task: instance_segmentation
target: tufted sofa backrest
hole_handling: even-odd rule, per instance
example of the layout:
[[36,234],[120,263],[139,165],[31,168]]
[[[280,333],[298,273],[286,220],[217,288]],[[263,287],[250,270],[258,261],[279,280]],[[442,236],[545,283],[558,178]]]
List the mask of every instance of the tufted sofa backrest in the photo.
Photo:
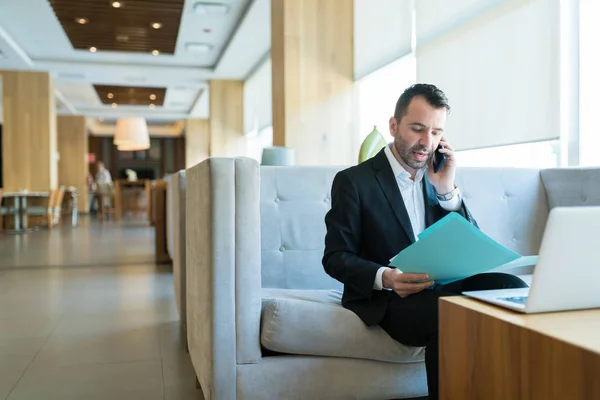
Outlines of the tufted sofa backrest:
[[321,262],[323,254],[326,229],[324,221],[325,215],[330,208],[330,193],[334,175],[344,167],[319,166],[311,167],[294,167],[260,166],[260,207],[262,286],[272,288],[305,289],[341,289],[342,285],[325,273]]
[[504,168],[458,168],[455,184],[462,190],[464,200],[477,222],[481,230],[489,236],[503,245],[522,255],[536,255],[538,252],[549,211],[544,186],[538,169]]

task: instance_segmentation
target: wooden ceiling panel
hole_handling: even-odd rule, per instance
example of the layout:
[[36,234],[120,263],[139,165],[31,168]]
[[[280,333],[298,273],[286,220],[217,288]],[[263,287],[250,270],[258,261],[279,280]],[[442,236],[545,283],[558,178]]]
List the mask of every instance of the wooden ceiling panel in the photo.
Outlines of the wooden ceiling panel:
[[[74,48],[88,50],[93,46],[99,51],[143,52],[148,54],[157,49],[161,54],[174,54],[179,30],[184,0],[120,0],[121,7],[115,8],[111,5],[114,1],[104,0],[48,0]],[[152,24],[157,22],[163,25],[160,29],[153,29]],[[87,22],[83,25],[76,21],[83,17]]]
[[[166,93],[166,88],[136,87],[115,86],[105,85],[93,85],[99,97],[103,104],[110,104],[115,103],[119,105],[148,105],[153,104],[156,106],[163,106]],[[156,98],[153,100],[153,94]]]

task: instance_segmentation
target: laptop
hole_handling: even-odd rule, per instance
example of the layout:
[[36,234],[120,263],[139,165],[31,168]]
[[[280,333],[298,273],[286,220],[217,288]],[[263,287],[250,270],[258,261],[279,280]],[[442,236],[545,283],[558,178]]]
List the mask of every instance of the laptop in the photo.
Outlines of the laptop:
[[475,291],[465,291],[464,295],[483,301],[524,313],[535,313],[600,308],[600,207],[588,206],[584,207],[557,207],[551,210],[545,229],[537,261],[529,288]]

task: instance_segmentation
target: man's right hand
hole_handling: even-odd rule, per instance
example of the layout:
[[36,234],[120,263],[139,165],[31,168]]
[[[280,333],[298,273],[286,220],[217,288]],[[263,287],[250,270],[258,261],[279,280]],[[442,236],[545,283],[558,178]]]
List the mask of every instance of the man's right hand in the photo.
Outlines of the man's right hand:
[[435,283],[429,280],[429,276],[426,274],[404,273],[395,268],[389,268],[383,272],[382,279],[383,287],[385,288],[394,290],[401,298],[405,298],[411,295],[419,292],[431,286]]

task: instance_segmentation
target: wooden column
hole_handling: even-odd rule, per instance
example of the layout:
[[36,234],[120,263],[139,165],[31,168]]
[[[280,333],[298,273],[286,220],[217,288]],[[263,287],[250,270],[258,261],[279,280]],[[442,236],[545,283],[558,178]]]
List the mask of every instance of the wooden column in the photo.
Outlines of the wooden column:
[[185,124],[185,164],[186,168],[192,167],[210,156],[210,134],[209,119],[188,119]]
[[209,101],[210,111],[209,125],[210,139],[210,156],[219,156],[230,157],[246,155],[245,141],[243,135],[243,81],[229,80],[214,80],[209,83],[210,97]]
[[72,186],[77,189],[78,197],[78,208],[80,212],[88,212],[88,191],[86,182],[88,171],[87,157],[89,145],[85,117],[81,116],[57,116],[57,125],[58,149],[60,157],[58,165],[58,184],[63,185],[67,187]]
[[57,188],[58,178],[58,164],[55,156],[57,149],[55,98],[52,78],[48,73],[42,72],[14,71],[0,71],[3,84],[3,117],[4,121],[3,134],[3,182],[5,191],[16,191],[24,189],[32,191],[46,191]]
[[303,165],[355,164],[358,148],[357,108],[355,102],[353,72],[354,0],[271,0],[271,34],[273,125],[273,145],[295,148],[296,164]]

